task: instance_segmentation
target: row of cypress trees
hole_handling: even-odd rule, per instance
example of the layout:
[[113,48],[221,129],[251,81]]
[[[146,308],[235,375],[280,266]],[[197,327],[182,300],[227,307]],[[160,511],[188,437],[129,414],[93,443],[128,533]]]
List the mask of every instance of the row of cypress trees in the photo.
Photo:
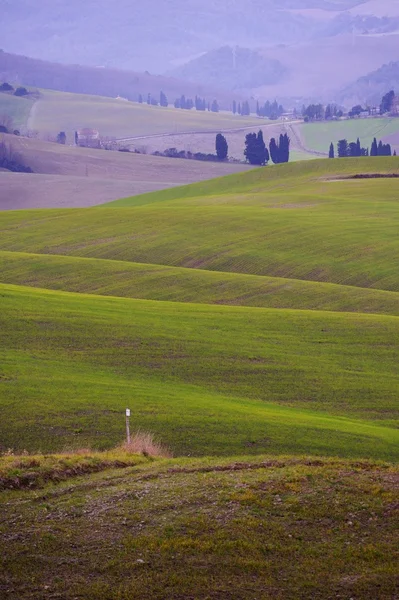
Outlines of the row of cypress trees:
[[[373,140],[370,151],[368,147],[362,147],[359,138],[358,138],[356,142],[349,142],[345,139],[338,140],[337,149],[337,155],[339,158],[350,157],[375,156],[392,156],[392,152],[391,144],[384,144],[381,139],[378,143],[376,138]],[[331,142],[329,150],[329,158],[335,158],[335,153],[334,144]],[[396,151],[394,151],[393,155],[396,156]]]
[[280,134],[278,142],[275,138],[271,138],[268,149],[263,138],[263,133],[261,130],[257,133],[248,133],[245,140],[245,146],[244,155],[250,164],[255,165],[265,165],[269,162],[270,158],[274,164],[289,163],[290,151],[290,139],[287,134]]
[[[269,147],[266,146],[263,136],[262,129],[257,133],[247,133],[245,140],[245,147],[244,154],[249,163],[253,165],[266,165],[270,159],[276,164],[289,162],[290,152],[290,139],[287,134],[281,134],[278,141],[274,138],[270,139]],[[216,137],[216,155],[219,160],[226,160],[228,156],[228,146],[226,138],[220,133]]]

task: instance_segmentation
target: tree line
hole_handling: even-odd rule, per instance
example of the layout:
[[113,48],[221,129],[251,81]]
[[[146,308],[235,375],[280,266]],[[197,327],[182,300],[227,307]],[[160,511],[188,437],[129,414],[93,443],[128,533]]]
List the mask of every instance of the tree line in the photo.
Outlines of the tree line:
[[[271,159],[274,164],[288,163],[290,156],[290,139],[287,134],[280,134],[279,139],[271,138],[268,148],[264,140],[262,129],[256,134],[255,132],[247,134],[245,140],[244,156],[251,165],[265,166]],[[216,154],[219,160],[226,160],[228,155],[228,146],[226,138],[221,134],[216,135]]]
[[334,144],[331,142],[329,149],[329,158],[333,159],[337,155],[338,158],[371,156],[396,156],[396,149],[392,154],[392,148],[390,144],[384,144],[381,139],[378,143],[376,138],[374,138],[370,149],[367,147],[363,147],[362,148],[359,137],[356,142],[349,142],[345,139],[339,140],[337,144],[337,151],[335,155],[335,152]]
[[[205,98],[196,95],[194,99],[182,95],[174,100],[173,105],[176,109],[191,110],[195,108],[198,111],[205,111],[219,113],[220,107],[218,100],[209,101]],[[256,116],[277,120],[285,111],[284,107],[275,100],[274,102],[267,101],[263,104],[256,102]],[[145,100],[142,94],[138,94],[138,103],[142,104],[145,103],[152,106],[156,106],[169,107],[169,102],[165,93],[161,91],[158,98],[153,96],[149,93]],[[243,116],[250,116],[251,112],[251,107],[249,101],[238,102],[235,100],[232,101],[232,114]]]

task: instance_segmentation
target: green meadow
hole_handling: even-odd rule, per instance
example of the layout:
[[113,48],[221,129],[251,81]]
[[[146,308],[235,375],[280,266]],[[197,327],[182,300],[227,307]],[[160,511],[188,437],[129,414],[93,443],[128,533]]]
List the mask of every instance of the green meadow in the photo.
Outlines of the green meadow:
[[259,121],[256,117],[243,117],[224,112],[218,113],[191,111],[175,109],[171,106],[166,108],[111,98],[54,91],[50,90],[41,90],[41,98],[36,104],[31,116],[30,127],[39,131],[52,133],[64,130],[70,136],[78,128],[89,127],[98,129],[103,136],[114,136],[119,138],[177,133],[195,131],[211,131],[219,129],[234,129],[254,125]]
[[14,128],[18,128],[18,129],[26,127],[30,112],[33,105],[34,101],[29,98],[16,97],[10,94],[0,93],[0,117],[7,116],[12,118]]
[[318,123],[310,123],[301,125],[300,130],[306,147],[321,152],[328,152],[329,145],[332,141],[336,145],[339,139],[346,139],[349,141],[355,141],[359,137],[364,146],[370,147],[374,136],[378,139],[394,136],[398,137],[399,131],[399,119],[395,118],[374,118],[370,119],[354,119],[339,121],[333,121]]
[[[258,169],[210,181],[121,200],[97,208],[6,211],[0,214],[0,527],[0,595],[13,600],[58,598],[92,600],[211,600],[332,600],[393,600],[397,591],[397,495],[399,447],[398,411],[399,279],[398,178],[352,179],[355,174],[399,174],[398,158],[314,161]],[[136,446],[124,446],[126,407],[131,409],[130,423]],[[143,444],[146,431],[156,436],[149,451]]]
[[317,161],[258,170],[121,201],[93,209],[11,211],[2,213],[0,247],[2,346],[1,386],[2,448],[47,452],[88,445],[105,450],[123,438],[123,410],[130,405],[134,427],[158,433],[176,455],[237,455],[241,453],[305,454],[397,460],[397,343],[399,338],[397,258],[399,254],[397,179],[349,180],[355,173],[398,173],[399,162],[394,159]]

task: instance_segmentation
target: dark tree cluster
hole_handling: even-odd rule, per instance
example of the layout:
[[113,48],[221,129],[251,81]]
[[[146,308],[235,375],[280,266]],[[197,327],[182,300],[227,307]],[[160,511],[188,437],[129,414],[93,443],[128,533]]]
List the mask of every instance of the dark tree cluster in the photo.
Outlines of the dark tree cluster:
[[4,168],[13,172],[32,173],[33,172],[31,168],[27,166],[22,162],[22,158],[18,153],[13,150],[12,146],[0,140],[0,168]]
[[287,134],[280,134],[278,143],[273,137],[270,141],[269,149],[270,151],[270,156],[274,164],[288,163],[290,154],[290,139]]
[[384,114],[388,113],[392,110],[393,104],[395,97],[395,91],[391,90],[383,96],[380,107],[380,114]]
[[356,105],[352,107],[348,114],[350,118],[353,118],[358,116],[362,113],[368,111],[360,105]]
[[[392,156],[392,149],[390,144],[384,144],[381,139],[377,144],[377,140],[375,137],[374,139],[371,146],[370,152],[370,156]],[[395,152],[394,155],[396,155]]]
[[14,96],[20,97],[24,97],[29,95],[29,91],[24,87],[19,87],[15,89],[12,85],[7,82],[5,82],[0,85],[0,92],[7,93],[13,93]]
[[249,163],[253,165],[258,165],[262,166],[267,164],[270,159],[270,155],[263,138],[263,133],[261,130],[257,133],[259,134],[253,133],[246,134],[244,155]]
[[307,107],[303,106],[302,111],[302,115],[306,121],[310,121],[323,120],[325,116],[325,110],[322,104],[311,104]]
[[273,102],[266,101],[263,106],[258,105],[260,104],[257,101],[256,114],[261,117],[266,117],[273,120],[278,118],[285,112],[283,106],[278,104],[276,100]]
[[337,105],[333,104],[328,104],[325,109],[324,118],[326,120],[331,120],[337,118],[339,118],[343,116],[343,112]]
[[270,159],[276,164],[286,163],[289,162],[290,150],[290,139],[287,134],[281,134],[278,141],[274,138],[270,139],[269,148],[267,148],[263,138],[263,134],[261,130],[257,133],[248,133],[245,140],[245,146],[244,155],[249,163],[253,165],[266,165]]
[[[390,144],[385,144],[380,140],[378,143],[375,137],[370,150],[366,147],[362,147],[359,138],[358,138],[356,142],[349,142],[345,139],[338,140],[337,149],[337,156],[340,158],[374,156],[392,156],[392,149]],[[329,158],[334,158],[335,156],[333,143],[331,143],[329,151]]]
[[[219,160],[216,154],[208,154],[199,152],[193,153],[189,151],[179,150],[173,147],[167,149],[163,152],[157,151],[153,153],[153,156],[159,156],[171,158],[175,158],[193,160],[199,160],[209,162],[214,162]],[[136,153],[141,153],[137,151]]]

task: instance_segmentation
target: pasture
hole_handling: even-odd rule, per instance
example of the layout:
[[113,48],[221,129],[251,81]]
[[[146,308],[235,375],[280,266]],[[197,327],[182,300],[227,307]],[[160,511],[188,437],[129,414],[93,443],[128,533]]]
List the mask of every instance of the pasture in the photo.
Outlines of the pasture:
[[34,102],[31,98],[23,98],[4,93],[0,93],[0,125],[3,117],[11,117],[15,129],[21,129],[25,128]]
[[[135,425],[161,433],[175,453],[238,454],[248,447],[255,452],[328,454],[346,456],[394,458],[397,375],[396,371],[398,298],[397,179],[348,180],[354,173],[398,172],[397,158],[299,163],[258,170],[132,198],[93,209],[10,211],[1,214],[0,260],[3,288],[5,351],[9,348],[1,390],[7,399],[22,397],[30,423],[23,445],[29,449],[58,450],[65,443],[89,443],[106,449],[122,434],[120,412],[131,397],[137,399],[133,406]],[[19,419],[10,416],[15,400],[1,405],[6,425],[5,446],[22,444]]]
[[[338,598],[392,600],[397,590],[398,392],[399,289],[398,178],[352,179],[356,175],[399,175],[398,158],[321,160],[262,168],[127,198],[96,207],[4,211],[0,213],[0,463],[0,545],[0,589],[6,599],[31,600],[52,598],[118,600],[167,598],[298,600]],[[131,408],[131,432],[149,432],[174,455],[123,446],[126,408]],[[108,153],[86,151],[91,175],[75,178],[96,182]],[[117,185],[129,184],[130,155],[122,155],[113,172]],[[67,148],[47,160],[54,170],[64,167],[66,179],[73,160]],[[50,143],[35,156],[33,146],[26,149],[39,165]],[[136,165],[151,158],[138,156]]]
[[191,111],[176,109],[172,106],[166,108],[98,96],[83,95],[47,90],[42,90],[42,95],[40,99],[35,105],[29,121],[29,128],[53,134],[61,130],[65,131],[70,139],[76,129],[87,127],[98,129],[102,135],[118,138],[146,136],[194,131],[215,131],[250,126],[256,124],[259,120],[255,117],[243,117],[226,112],[219,113]]
[[374,137],[378,140],[382,139],[392,144],[393,148],[399,151],[399,118],[373,118],[371,119],[355,119],[339,121],[333,121],[318,123],[310,123],[301,125],[300,130],[301,136],[306,147],[323,152],[327,152],[331,141],[336,148],[337,141],[341,139],[346,139],[350,142],[360,138],[361,144],[366,147],[370,148]]

